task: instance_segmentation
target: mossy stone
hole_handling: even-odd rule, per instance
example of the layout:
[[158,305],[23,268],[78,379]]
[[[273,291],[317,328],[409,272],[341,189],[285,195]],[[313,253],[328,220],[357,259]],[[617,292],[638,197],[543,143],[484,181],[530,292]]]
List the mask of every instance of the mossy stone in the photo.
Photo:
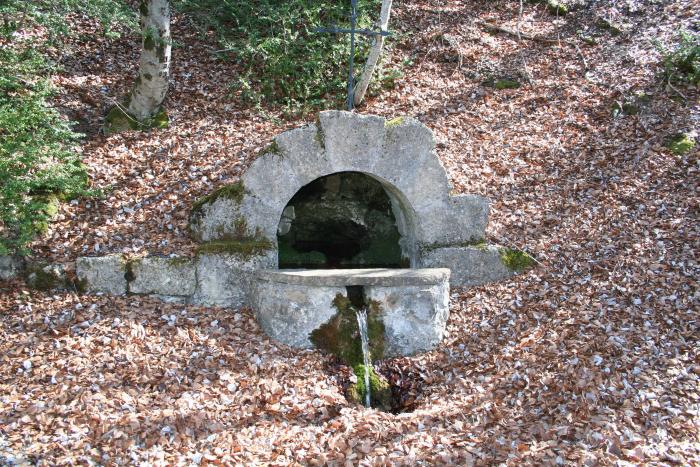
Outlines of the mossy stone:
[[[339,311],[329,321],[311,333],[310,340],[317,348],[322,349],[336,356],[349,366],[354,367],[363,363],[363,356],[359,331],[356,314],[357,308],[348,297],[338,293],[331,304]],[[383,358],[385,343],[385,329],[381,314],[381,305],[375,301],[368,301],[367,306],[367,318],[368,336],[371,358],[375,360]]]
[[25,272],[25,277],[28,286],[37,290],[46,291],[56,289],[63,289],[68,287],[69,283],[61,266],[55,266],[43,263],[37,264],[29,264]]
[[515,89],[520,87],[520,83],[518,81],[507,79],[500,79],[502,80],[498,80],[494,83],[494,87],[499,90],[508,89]]
[[242,181],[238,181],[218,188],[209,194],[196,200],[192,206],[192,211],[198,211],[206,204],[214,203],[217,199],[222,198],[229,199],[239,203],[241,202],[245,193],[245,189]]
[[358,381],[348,388],[347,395],[348,399],[359,404],[364,405],[366,400],[365,372],[369,370],[370,393],[370,406],[385,411],[390,411],[392,408],[392,392],[391,387],[386,378],[379,374],[370,365],[369,369],[364,364],[358,364],[353,369]]
[[405,119],[405,117],[397,117],[395,118],[385,122],[385,127],[389,128],[398,126],[404,123]]
[[547,0],[547,9],[551,15],[563,16],[567,14],[569,10],[567,5],[563,3],[559,2],[555,0]]
[[615,36],[622,34],[623,31],[621,26],[606,19],[600,18],[597,23],[597,26],[601,29],[606,30]]
[[692,150],[695,146],[695,140],[691,135],[687,134],[680,134],[675,136],[668,142],[667,146],[672,152],[674,155],[681,156]]
[[273,246],[269,240],[262,238],[248,238],[244,239],[227,239],[211,241],[201,244],[197,250],[198,254],[232,254],[246,258],[253,256],[258,255],[270,250]]

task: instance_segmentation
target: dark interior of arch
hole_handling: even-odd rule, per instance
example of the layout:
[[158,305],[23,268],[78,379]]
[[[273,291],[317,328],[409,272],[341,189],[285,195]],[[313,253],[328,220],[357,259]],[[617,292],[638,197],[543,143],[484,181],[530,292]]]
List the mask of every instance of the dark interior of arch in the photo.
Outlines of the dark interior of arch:
[[279,268],[337,268],[408,267],[408,260],[402,257],[399,241],[401,237],[398,230],[390,199],[380,182],[364,174],[356,172],[338,172],[315,180],[298,191],[286,206],[278,227]]

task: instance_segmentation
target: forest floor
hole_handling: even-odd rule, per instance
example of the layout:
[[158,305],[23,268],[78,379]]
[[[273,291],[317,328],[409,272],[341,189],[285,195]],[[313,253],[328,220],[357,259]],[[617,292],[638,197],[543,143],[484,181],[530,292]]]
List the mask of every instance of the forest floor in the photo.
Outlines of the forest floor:
[[[659,55],[650,40],[672,41],[681,27],[698,28],[697,11],[687,1],[593,2],[557,19],[540,4],[525,4],[521,31],[549,42],[487,31],[484,21],[514,30],[519,19],[517,2],[419,0],[397,3],[390,27],[400,33],[390,61],[412,60],[394,89],[384,90],[356,111],[390,117],[413,115],[435,132],[439,155],[458,193],[478,193],[492,200],[487,240],[529,251],[539,265],[511,280],[468,289],[452,288],[447,337],[435,351],[386,363],[413,394],[412,412],[393,414],[354,406],[343,396],[343,374],[329,355],[286,348],[267,339],[249,309],[230,310],[168,304],[140,297],[108,297],[29,291],[19,282],[0,285],[0,462],[99,463],[445,464],[700,464],[700,263],[700,168],[697,151],[678,157],[665,148],[668,137],[700,127],[699,89],[664,86],[660,79]],[[171,128],[106,136],[99,134],[100,117],[109,103],[129,90],[138,57],[138,38],[104,39],[91,20],[67,18],[82,30],[61,53],[57,105],[87,136],[81,148],[94,186],[106,190],[104,198],[79,200],[63,205],[47,236],[33,244],[34,256],[71,265],[77,256],[110,253],[192,253],[196,246],[186,233],[187,216],[194,200],[238,176],[276,133],[301,125],[303,119],[286,120],[273,110],[244,107],[228,91],[237,67],[215,57],[216,42],[196,30],[185,17],[174,18],[173,35],[180,45],[173,51],[172,88],[167,99]],[[521,88],[498,90],[483,84],[490,78],[519,79]],[[637,100],[638,113],[613,115],[613,106]],[[600,17],[620,25],[620,35],[600,25]]]

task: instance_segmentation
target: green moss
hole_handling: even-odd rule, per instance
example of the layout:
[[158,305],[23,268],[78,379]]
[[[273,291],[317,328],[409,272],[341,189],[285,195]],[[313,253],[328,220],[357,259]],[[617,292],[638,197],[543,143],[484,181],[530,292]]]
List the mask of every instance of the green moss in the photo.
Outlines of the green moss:
[[676,155],[681,156],[693,149],[695,146],[695,142],[694,138],[690,135],[686,134],[679,134],[670,139],[666,146]]
[[198,254],[232,254],[244,257],[248,257],[260,254],[273,248],[272,244],[269,240],[262,238],[250,238],[248,239],[234,239],[216,240],[204,243],[200,245],[197,251]]
[[259,152],[256,157],[257,158],[262,156],[266,154],[271,154],[281,156],[282,152],[278,145],[276,141],[273,140],[273,141],[266,146],[261,150]]
[[395,127],[403,124],[405,120],[405,117],[399,117],[395,118],[385,122],[385,127],[389,128],[391,127]]
[[316,124],[317,131],[315,137],[315,139],[321,148],[325,150],[325,136],[322,125],[321,124],[320,118],[321,117],[317,116],[315,124]]
[[243,184],[240,180],[231,184],[220,187],[215,190],[210,194],[196,200],[192,206],[192,211],[198,211],[206,204],[212,203],[220,198],[230,199],[239,203],[241,202],[245,193],[245,189]]
[[104,119],[103,130],[106,135],[118,133],[124,131],[138,129],[138,122],[135,118],[124,111],[125,106],[113,106],[107,113]]
[[[335,355],[348,365],[353,367],[363,363],[363,357],[356,313],[357,308],[348,297],[338,293],[332,303],[338,312],[333,318],[310,334],[310,340],[317,347]],[[384,325],[381,315],[381,305],[375,301],[370,301],[366,304],[368,309],[367,317],[368,331],[371,359],[376,360],[384,357],[385,333]]]
[[520,87],[520,83],[514,80],[506,79],[500,79],[502,80],[498,80],[494,83],[494,87],[499,90],[508,89],[515,89]]
[[53,267],[44,263],[38,264],[30,264],[25,271],[25,277],[28,286],[35,289],[44,291],[65,288],[66,286],[66,279],[62,273],[62,269]]
[[507,248],[500,248],[499,251],[502,263],[509,269],[518,272],[522,271],[534,265],[534,259],[526,253],[518,250]]
[[370,406],[376,408],[386,411],[390,411],[392,407],[392,396],[391,387],[388,381],[381,375],[375,372],[373,367],[367,368],[362,363],[352,368],[357,378],[357,382],[349,387],[347,393],[348,399],[364,406],[366,397],[365,372],[369,370],[370,394]]
[[563,16],[567,14],[569,10],[567,5],[558,1],[554,0],[547,0],[547,9],[550,14],[554,15]]
[[471,247],[476,248],[481,251],[485,251],[489,248],[484,238],[476,238],[467,242],[446,244],[448,243],[435,243],[421,246],[421,251],[428,252],[443,248],[448,248]]
[[[167,128],[169,125],[169,118],[166,110],[162,107],[150,118],[142,122],[137,121],[135,117],[124,110],[128,108],[128,102],[117,106],[112,106],[105,116],[103,126],[103,132],[108,135],[130,130],[147,130],[153,128]],[[136,79],[140,80],[140,77]]]
[[602,18],[598,20],[597,25],[600,29],[606,30],[615,36],[620,35],[623,31],[621,26],[606,19]]
[[147,127],[152,128],[156,128],[163,129],[169,127],[169,117],[166,110],[161,107],[159,111],[151,118],[147,124]]
[[191,258],[190,258],[186,256],[178,256],[174,257],[171,257],[167,258],[167,260],[168,264],[172,266],[177,267],[188,265],[191,261]]

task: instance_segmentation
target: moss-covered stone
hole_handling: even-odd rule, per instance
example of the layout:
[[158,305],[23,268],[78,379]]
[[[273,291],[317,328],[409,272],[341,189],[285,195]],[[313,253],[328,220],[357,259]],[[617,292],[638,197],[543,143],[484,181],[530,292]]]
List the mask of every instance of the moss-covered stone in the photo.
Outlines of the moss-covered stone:
[[599,28],[607,31],[611,33],[611,35],[616,36],[622,34],[623,30],[619,24],[615,23],[604,18],[600,18],[596,23]]
[[420,249],[423,252],[428,252],[443,248],[454,248],[471,247],[476,248],[482,251],[486,250],[488,248],[488,244],[486,243],[485,239],[481,238],[474,238],[467,242],[455,243],[435,243],[421,246]]
[[361,405],[365,405],[366,397],[365,372],[369,370],[370,392],[370,406],[385,411],[390,411],[392,408],[392,391],[389,382],[381,375],[375,372],[374,368],[370,366],[369,369],[362,364],[354,366],[353,370],[357,378],[357,382],[353,384],[348,388],[347,395],[348,399]]
[[518,272],[522,271],[534,265],[534,260],[531,256],[524,252],[519,250],[507,248],[501,248],[499,251],[502,263],[510,270]]
[[242,181],[238,181],[218,188],[209,194],[196,200],[192,205],[192,212],[199,211],[206,204],[212,203],[218,199],[221,198],[229,199],[239,203],[241,202],[245,193],[245,189]]
[[695,147],[695,140],[691,135],[687,134],[678,134],[669,140],[667,147],[676,155],[681,156],[690,151]]
[[261,254],[273,248],[272,244],[269,240],[262,238],[248,238],[246,239],[230,239],[216,240],[204,243],[200,245],[197,251],[198,254],[232,254],[244,257],[249,257]]
[[567,14],[569,10],[567,5],[561,2],[554,0],[547,0],[547,9],[550,14],[558,16],[563,16]]
[[271,154],[279,156],[283,155],[282,154],[282,152],[279,146],[276,141],[272,140],[274,141],[271,142],[261,150],[259,152],[256,157],[260,157],[266,154]]
[[[317,347],[335,355],[347,365],[354,367],[363,363],[363,356],[359,331],[356,314],[358,306],[352,303],[351,299],[338,293],[332,303],[339,312],[330,320],[310,334],[310,341]],[[385,329],[381,314],[381,305],[375,301],[370,301],[366,303],[367,311],[367,319],[368,335],[371,359],[375,360],[383,358],[385,343]]]
[[397,117],[395,118],[385,122],[385,127],[389,128],[398,126],[404,123],[405,119],[405,117]]
[[35,289],[45,291],[56,289],[64,289],[69,287],[69,282],[66,276],[64,269],[61,265],[51,265],[44,263],[34,263],[28,265],[25,271],[25,279],[28,286]]
[[494,86],[494,87],[499,90],[508,89],[515,89],[520,87],[520,83],[517,81],[509,79],[502,79],[495,81]]

